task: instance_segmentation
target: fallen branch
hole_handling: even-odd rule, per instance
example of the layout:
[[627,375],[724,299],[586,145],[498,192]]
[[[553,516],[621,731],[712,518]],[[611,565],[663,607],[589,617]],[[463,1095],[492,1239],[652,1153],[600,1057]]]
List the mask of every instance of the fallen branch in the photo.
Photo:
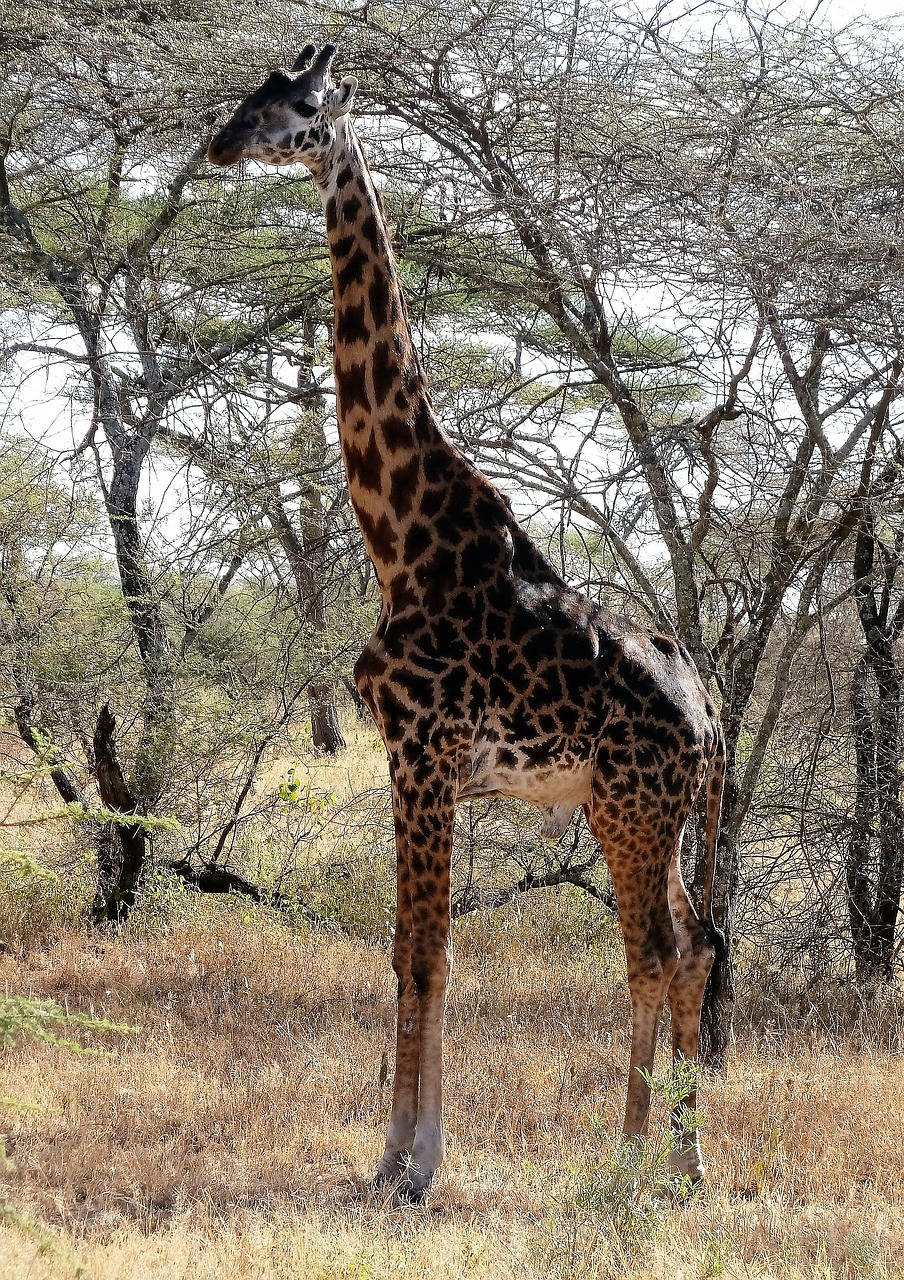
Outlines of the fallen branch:
[[509,904],[522,894],[538,888],[551,887],[568,884],[581,889],[615,913],[616,907],[614,892],[611,887],[601,889],[587,878],[583,868],[558,868],[541,874],[528,872],[521,880],[512,885],[486,890],[476,890],[470,887],[453,901],[452,910],[453,920],[480,910],[492,910]]
[[300,915],[315,927],[326,928],[328,922],[311,907],[275,889],[266,889],[223,867],[210,863],[197,867],[192,865],[188,859],[165,864],[168,870],[175,874],[185,883],[201,892],[219,894],[238,894],[248,897],[256,902],[295,916]]

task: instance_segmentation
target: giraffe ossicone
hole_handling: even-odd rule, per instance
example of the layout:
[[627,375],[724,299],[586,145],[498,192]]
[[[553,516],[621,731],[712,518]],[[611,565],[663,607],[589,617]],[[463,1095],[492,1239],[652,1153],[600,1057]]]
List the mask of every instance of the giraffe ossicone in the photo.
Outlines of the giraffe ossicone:
[[[329,70],[336,49],[307,46],[290,72],[275,71],[245,99],[210,143],[209,159],[221,167],[248,158],[279,165],[302,162],[315,177],[323,202],[335,290],[334,361],[338,425],[351,500],[383,595],[379,621],[355,668],[356,681],[386,744],[391,776],[399,890],[392,966],[398,976],[398,1013],[392,1107],[378,1180],[395,1183],[400,1198],[421,1199],[443,1157],[442,1076],[444,1009],[451,963],[450,876],[454,806],[461,799],[502,793],[531,801],[545,810],[544,834],[560,835],[574,811],[582,807],[612,874],[625,946],[632,1011],[632,1042],[623,1132],[630,1137],[647,1135],[656,1033],[668,997],[675,1059],[696,1059],[704,989],[720,939],[711,919],[711,890],[724,772],[724,741],[715,709],[684,646],[602,609],[568,586],[516,521],[509,503],[446,436],[436,419],[410,326],[381,201],[348,114],[357,84],[351,76],[334,85]],[[707,884],[702,919],[688,897],[681,874],[680,849],[685,823],[704,786],[707,806]],[[697,1101],[693,1090],[676,1111],[673,1161],[678,1171],[697,1180],[704,1175],[697,1134],[685,1124]]]

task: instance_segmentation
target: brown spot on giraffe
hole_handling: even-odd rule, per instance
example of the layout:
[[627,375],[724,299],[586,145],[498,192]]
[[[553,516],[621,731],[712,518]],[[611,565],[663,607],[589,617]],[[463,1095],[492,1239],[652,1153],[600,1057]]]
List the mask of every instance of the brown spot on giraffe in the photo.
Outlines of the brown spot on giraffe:
[[413,506],[420,474],[420,457],[416,454],[412,454],[409,460],[392,473],[388,500],[397,520],[402,521],[409,515]]
[[350,482],[359,485],[363,489],[378,494],[382,493],[383,456],[376,437],[376,432],[372,430],[364,448],[360,448],[349,440],[343,441],[343,452],[347,474]]
[[371,407],[366,381],[367,361],[362,361],[340,365],[337,359],[334,364],[339,418],[347,423],[355,407],[360,406],[369,416]]
[[[243,102],[210,144],[209,159],[222,166],[246,157],[307,164],[320,188],[332,261],[336,313],[334,358],[339,426],[353,506],[383,594],[383,611],[355,669],[356,681],[386,744],[392,784],[398,883],[393,965],[398,979],[398,1016],[392,1108],[378,1178],[393,1181],[407,1198],[422,1197],[443,1157],[442,1080],[445,993],[451,967],[450,876],[454,808],[458,800],[501,793],[533,801],[546,811],[544,829],[557,834],[581,807],[613,874],[625,947],[633,1025],[624,1132],[641,1138],[647,1133],[656,1032],[665,998],[671,1005],[673,1053],[678,1060],[696,1058],[702,996],[719,940],[711,915],[711,888],[724,773],[724,740],[714,708],[686,649],[671,638],[654,635],[593,604],[567,585],[518,524],[508,502],[447,438],[436,421],[410,330],[380,199],[347,114],[356,84],[350,76],[334,87],[328,71],[335,49],[308,47],[289,74],[277,72]],[[703,787],[707,805],[707,881],[701,918],[687,895],[680,870],[683,827]],[[684,1128],[679,1112],[674,1163],[695,1180],[704,1172],[696,1131]]]
[[335,342],[344,346],[350,346],[356,343],[366,344],[370,340],[372,332],[370,316],[365,302],[359,302],[352,305],[343,306],[337,313],[335,321]]
[[391,393],[395,391],[399,381],[399,366],[395,356],[390,354],[389,345],[386,341],[380,340],[375,343],[373,357],[373,382],[375,397],[375,402],[378,407],[384,404]]
[[389,284],[384,274],[380,273],[373,281],[369,289],[369,300],[374,323],[376,329],[383,329],[389,322]]

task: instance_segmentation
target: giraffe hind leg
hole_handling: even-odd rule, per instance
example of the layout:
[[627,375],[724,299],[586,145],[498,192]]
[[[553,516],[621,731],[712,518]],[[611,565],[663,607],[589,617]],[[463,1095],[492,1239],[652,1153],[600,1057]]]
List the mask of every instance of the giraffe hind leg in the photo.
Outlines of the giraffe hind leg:
[[701,1013],[705,989],[715,951],[686,892],[677,851],[669,870],[668,890],[670,907],[680,952],[678,964],[668,990],[671,1018],[673,1058],[676,1070],[686,1074],[686,1095],[676,1106],[672,1116],[673,1145],[670,1158],[673,1168],[696,1183],[704,1178],[704,1169],[697,1128],[694,1120],[697,1104],[696,1071]]
[[666,995],[679,963],[679,951],[668,898],[668,870],[671,846],[664,833],[633,835],[621,826],[620,817],[594,797],[586,810],[592,832],[602,846],[615,889],[625,950],[632,1012],[632,1038],[624,1121],[624,1137],[645,1139],[648,1133],[651,1096],[649,1077],[653,1070],[658,1029]]

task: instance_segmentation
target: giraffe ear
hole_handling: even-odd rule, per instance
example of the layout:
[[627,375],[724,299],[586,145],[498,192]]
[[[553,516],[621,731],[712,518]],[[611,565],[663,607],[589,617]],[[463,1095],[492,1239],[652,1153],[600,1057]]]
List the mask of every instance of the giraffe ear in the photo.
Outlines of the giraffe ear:
[[304,47],[292,66],[290,71],[294,74],[304,71],[310,63],[312,58],[316,52],[316,46],[312,43],[308,43]]
[[343,78],[340,83],[330,94],[328,104],[328,112],[331,118],[335,120],[346,114],[350,110],[358,83],[356,77],[350,75]]

